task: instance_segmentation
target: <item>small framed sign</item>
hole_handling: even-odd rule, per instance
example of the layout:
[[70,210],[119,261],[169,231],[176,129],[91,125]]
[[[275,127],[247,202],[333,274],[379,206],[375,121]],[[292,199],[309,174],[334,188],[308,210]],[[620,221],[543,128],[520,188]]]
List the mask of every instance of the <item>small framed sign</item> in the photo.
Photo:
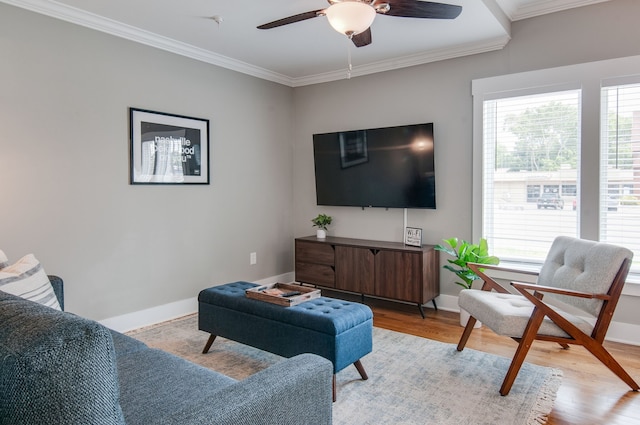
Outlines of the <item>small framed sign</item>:
[[422,228],[416,228],[406,227],[405,230],[405,242],[404,240],[405,245],[420,247],[422,246]]

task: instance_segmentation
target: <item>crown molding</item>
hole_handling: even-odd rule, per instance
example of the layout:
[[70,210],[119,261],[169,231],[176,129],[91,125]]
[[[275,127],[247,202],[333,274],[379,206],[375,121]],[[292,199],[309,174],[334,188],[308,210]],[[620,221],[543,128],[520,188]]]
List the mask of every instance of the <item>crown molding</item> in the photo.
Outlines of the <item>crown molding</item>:
[[611,0],[536,0],[517,8],[516,10],[511,13],[505,11],[512,21],[522,20],[546,14],[558,12],[574,8],[610,1]]
[[[509,36],[505,35],[491,40],[478,43],[471,43],[463,45],[426,52],[421,54],[406,56],[378,62],[366,65],[353,67],[351,74],[351,78],[404,68],[434,62],[493,51],[502,49],[510,40]],[[348,79],[346,67],[344,70],[336,71],[304,77],[292,79],[292,86],[297,87],[340,80]]]
[[[0,0],[1,2],[118,37],[227,69],[291,87],[296,87],[346,79],[347,75],[346,69],[298,78],[294,78],[221,55],[110,19],[94,14],[51,0]],[[502,49],[510,39],[509,35],[497,39],[436,50],[414,55],[386,60],[354,68],[350,76],[356,77],[475,54]],[[592,3],[607,0],[591,0]]]
[[281,84],[291,86],[291,78],[281,74],[221,55],[147,31],[66,5],[54,1],[42,0],[0,0],[0,2],[8,4],[61,20],[82,26],[142,44],[153,47],[203,62]]

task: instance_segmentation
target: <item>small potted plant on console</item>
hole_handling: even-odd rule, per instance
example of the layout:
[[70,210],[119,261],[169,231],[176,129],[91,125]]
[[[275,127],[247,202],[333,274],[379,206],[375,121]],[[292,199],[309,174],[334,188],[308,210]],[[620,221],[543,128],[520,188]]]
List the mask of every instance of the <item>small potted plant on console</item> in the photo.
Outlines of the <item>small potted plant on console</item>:
[[321,239],[325,239],[328,225],[330,225],[332,221],[332,217],[328,215],[324,214],[319,214],[317,217],[311,220],[314,227],[318,227],[317,232],[317,238]]

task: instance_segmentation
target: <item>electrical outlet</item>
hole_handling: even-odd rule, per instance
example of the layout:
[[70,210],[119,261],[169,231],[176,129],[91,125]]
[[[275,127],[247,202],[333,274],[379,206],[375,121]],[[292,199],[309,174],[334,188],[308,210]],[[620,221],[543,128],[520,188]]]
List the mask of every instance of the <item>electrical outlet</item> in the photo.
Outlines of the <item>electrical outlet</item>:
[[252,252],[251,254],[250,252],[250,265],[254,265],[257,264],[257,254],[256,252]]

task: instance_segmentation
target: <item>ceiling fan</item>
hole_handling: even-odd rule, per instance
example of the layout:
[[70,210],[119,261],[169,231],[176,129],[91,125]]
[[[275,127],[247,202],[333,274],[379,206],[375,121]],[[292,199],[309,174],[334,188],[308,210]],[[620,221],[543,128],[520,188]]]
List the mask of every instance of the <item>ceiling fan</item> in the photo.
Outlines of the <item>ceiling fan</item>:
[[289,24],[302,21],[320,16],[326,16],[329,22],[334,29],[350,38],[357,47],[369,45],[372,41],[370,26],[377,14],[383,14],[398,17],[425,18],[432,19],[455,19],[462,11],[462,6],[417,0],[328,0],[330,6],[326,8],[302,13],[284,18],[258,26],[257,29],[270,29]]

